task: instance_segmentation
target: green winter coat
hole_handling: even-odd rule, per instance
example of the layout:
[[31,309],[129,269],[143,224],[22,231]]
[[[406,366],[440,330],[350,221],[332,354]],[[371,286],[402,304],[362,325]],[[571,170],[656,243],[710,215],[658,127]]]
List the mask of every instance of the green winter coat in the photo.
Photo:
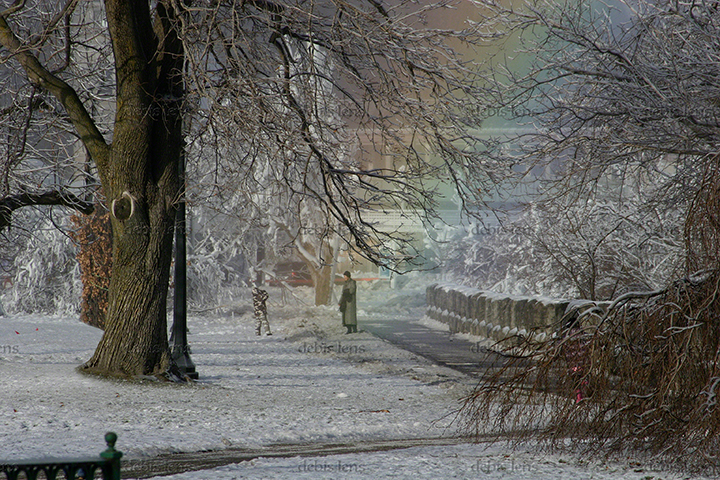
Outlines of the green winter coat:
[[342,313],[342,322],[343,326],[353,325],[357,325],[356,293],[356,283],[354,279],[349,279],[344,282],[342,292],[340,299],[340,310]]

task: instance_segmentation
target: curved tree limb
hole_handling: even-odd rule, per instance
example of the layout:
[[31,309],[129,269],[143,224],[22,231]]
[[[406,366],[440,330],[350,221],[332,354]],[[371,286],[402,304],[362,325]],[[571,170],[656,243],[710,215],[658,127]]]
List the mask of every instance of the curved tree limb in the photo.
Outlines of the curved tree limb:
[[4,16],[0,16],[0,45],[9,51],[18,61],[26,72],[31,82],[45,89],[58,99],[65,108],[71,121],[76,128],[81,139],[96,163],[100,166],[106,164],[109,154],[109,147],[104,138],[73,88],[64,81],[47,70],[40,62],[37,57],[24,47],[12,30]]
[[53,190],[41,193],[33,193],[25,192],[0,199],[0,231],[10,225],[11,217],[13,211],[23,207],[43,205],[56,205],[69,207],[77,210],[86,215],[91,214],[95,207],[93,203],[87,202],[72,194],[56,190]]

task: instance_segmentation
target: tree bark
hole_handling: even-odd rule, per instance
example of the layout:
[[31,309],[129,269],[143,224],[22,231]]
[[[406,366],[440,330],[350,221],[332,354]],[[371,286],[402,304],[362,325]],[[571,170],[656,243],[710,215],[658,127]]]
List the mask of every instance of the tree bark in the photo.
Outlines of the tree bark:
[[117,112],[111,156],[108,168],[100,170],[102,182],[107,191],[113,227],[113,271],[110,285],[108,318],[105,333],[93,356],[82,368],[88,372],[126,376],[167,376],[177,373],[170,356],[167,334],[167,316],[166,305],[172,256],[173,230],[179,195],[178,163],[182,149],[182,122],[179,103],[183,96],[182,71],[183,50],[172,27],[172,11],[161,2],[157,5],[155,26],[150,23],[151,16],[147,1],[107,0],[106,5],[109,28],[113,43],[118,81],[117,92]]
[[315,291],[315,305],[327,305],[331,302],[333,281],[331,277],[332,265],[323,265],[320,269],[314,268],[310,271],[313,279]]
[[329,259],[334,259],[333,247],[327,243],[326,239],[321,239],[319,246],[304,242],[298,238],[295,242],[295,244],[300,254],[300,258],[304,261],[310,272],[313,282],[315,293],[315,305],[328,305],[332,298],[332,264],[327,261]]

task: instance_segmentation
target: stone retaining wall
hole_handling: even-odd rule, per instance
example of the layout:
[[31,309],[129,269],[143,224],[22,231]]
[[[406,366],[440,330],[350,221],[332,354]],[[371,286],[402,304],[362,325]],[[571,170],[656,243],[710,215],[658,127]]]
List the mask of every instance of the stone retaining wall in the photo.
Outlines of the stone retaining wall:
[[433,284],[426,288],[427,317],[449,325],[452,333],[467,333],[496,341],[512,336],[519,335],[526,336],[531,333],[540,339],[554,332],[571,301],[534,297],[511,296],[452,284]]

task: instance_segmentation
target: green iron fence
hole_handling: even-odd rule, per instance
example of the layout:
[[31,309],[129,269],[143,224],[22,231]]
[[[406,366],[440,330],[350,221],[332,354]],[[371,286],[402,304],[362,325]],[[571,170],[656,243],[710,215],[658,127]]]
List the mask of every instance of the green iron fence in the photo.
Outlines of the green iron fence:
[[120,460],[122,453],[114,449],[117,438],[116,433],[109,432],[104,436],[108,448],[96,457],[61,459],[52,458],[32,460],[4,461],[0,463],[0,472],[4,473],[4,478],[0,475],[0,480],[59,480],[63,479],[70,480],[92,480],[101,478],[105,480],[120,480]]

